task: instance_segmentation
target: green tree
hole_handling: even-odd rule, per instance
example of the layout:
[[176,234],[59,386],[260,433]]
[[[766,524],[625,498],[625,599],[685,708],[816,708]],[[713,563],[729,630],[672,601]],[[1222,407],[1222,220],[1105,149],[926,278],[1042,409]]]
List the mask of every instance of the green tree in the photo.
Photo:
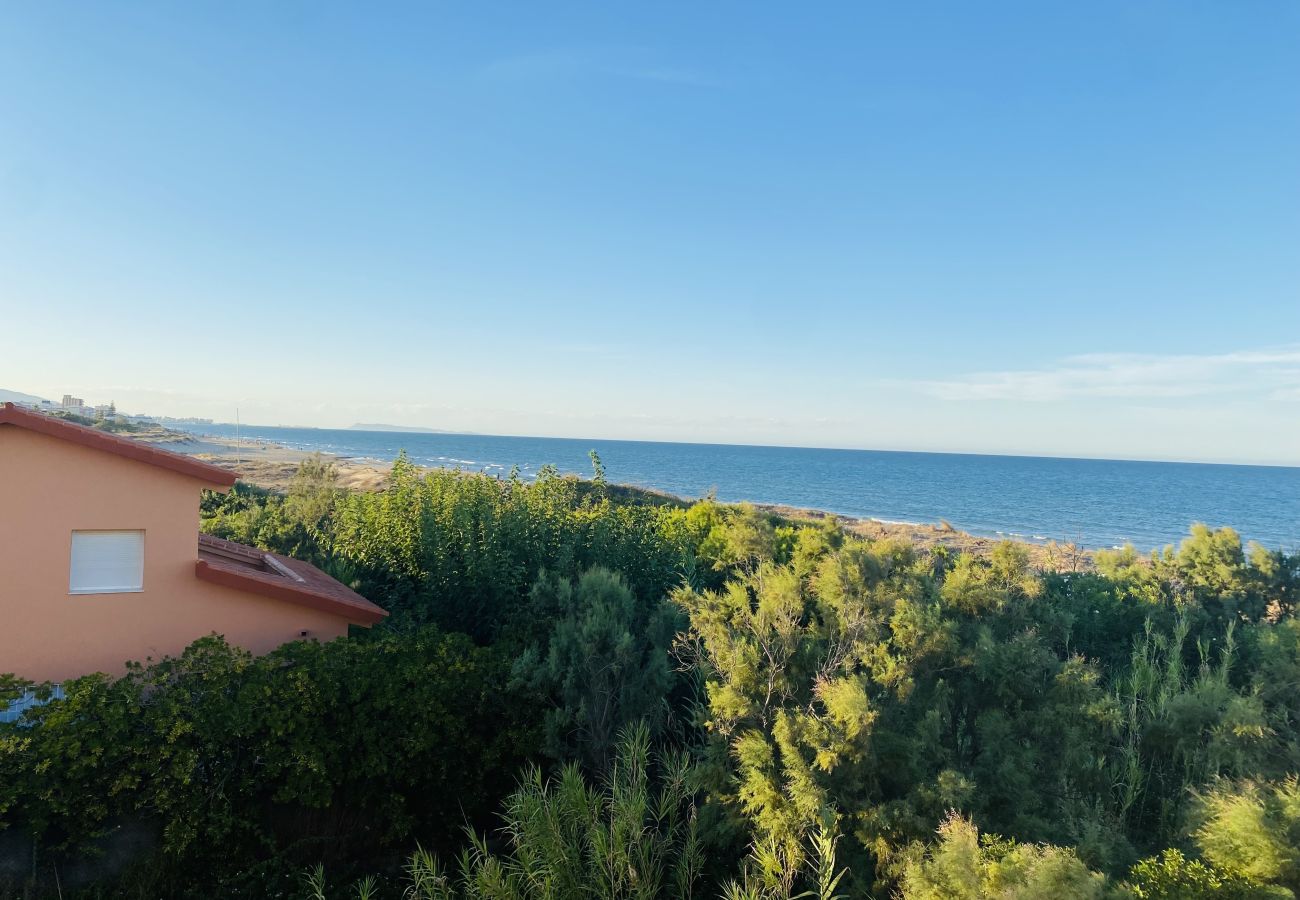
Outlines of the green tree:
[[664,601],[640,603],[621,576],[604,568],[592,568],[574,580],[545,572],[533,587],[531,616],[538,621],[555,623],[545,641],[531,647],[516,661],[515,678],[552,698],[553,706],[546,718],[546,750],[556,758],[580,760],[590,771],[605,772],[619,733],[634,722],[644,722],[652,735],[662,732],[668,713],[668,696],[673,684],[669,653],[681,617],[673,605]]
[[689,632],[679,644],[679,656],[703,671],[708,702],[705,726],[727,746],[734,788],[723,796],[753,824],[756,843],[770,848],[796,870],[804,865],[809,835],[833,806],[833,775],[863,760],[878,712],[872,698],[872,669],[889,661],[880,657],[877,633],[885,613],[881,597],[872,591],[871,577],[889,564],[856,544],[822,560],[816,579],[802,578],[795,568],[762,563],[752,574],[735,579],[720,593],[680,589],[674,597],[691,619]]

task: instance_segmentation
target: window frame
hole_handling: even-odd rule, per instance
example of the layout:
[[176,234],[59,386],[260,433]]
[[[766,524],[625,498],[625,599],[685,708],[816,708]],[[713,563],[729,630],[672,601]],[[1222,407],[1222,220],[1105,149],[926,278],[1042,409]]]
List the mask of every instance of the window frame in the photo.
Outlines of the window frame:
[[[69,545],[68,596],[112,595],[144,592],[145,586],[145,575],[146,533],[145,529],[74,529],[71,533]],[[78,535],[110,535],[130,534],[139,536],[139,577],[137,586],[127,587],[110,586],[106,587],[86,587],[78,588],[73,586],[73,577],[75,572]]]

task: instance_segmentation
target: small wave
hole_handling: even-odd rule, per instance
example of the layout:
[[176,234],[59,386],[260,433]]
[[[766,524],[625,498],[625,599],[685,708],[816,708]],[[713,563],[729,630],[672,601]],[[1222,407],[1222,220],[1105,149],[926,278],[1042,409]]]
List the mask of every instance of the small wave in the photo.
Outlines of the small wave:
[[477,461],[445,456],[439,456],[435,457],[426,457],[441,463],[457,465],[478,465]]

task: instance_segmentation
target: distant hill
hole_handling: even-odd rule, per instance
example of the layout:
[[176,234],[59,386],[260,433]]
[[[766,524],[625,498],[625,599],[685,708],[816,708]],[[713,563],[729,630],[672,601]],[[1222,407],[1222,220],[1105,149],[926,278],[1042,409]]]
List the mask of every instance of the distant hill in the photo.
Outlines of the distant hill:
[[40,404],[45,398],[18,392],[0,389],[0,403],[10,402],[28,404]]
[[457,433],[445,430],[415,426],[407,426],[387,424],[360,423],[350,426],[348,430],[385,432],[447,434]]

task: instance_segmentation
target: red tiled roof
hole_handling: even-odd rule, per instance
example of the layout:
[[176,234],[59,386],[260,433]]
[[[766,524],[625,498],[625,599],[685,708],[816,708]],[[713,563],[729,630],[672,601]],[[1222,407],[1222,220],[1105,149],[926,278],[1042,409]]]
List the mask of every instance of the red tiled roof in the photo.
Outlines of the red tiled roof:
[[0,425],[12,425],[84,446],[175,471],[206,483],[226,487],[234,485],[237,475],[217,466],[135,440],[74,423],[6,402],[0,408]]
[[370,625],[380,621],[388,615],[386,611],[308,563],[200,533],[198,543],[199,559],[196,565],[196,575],[201,579],[239,590],[299,604],[338,615],[355,624]]

